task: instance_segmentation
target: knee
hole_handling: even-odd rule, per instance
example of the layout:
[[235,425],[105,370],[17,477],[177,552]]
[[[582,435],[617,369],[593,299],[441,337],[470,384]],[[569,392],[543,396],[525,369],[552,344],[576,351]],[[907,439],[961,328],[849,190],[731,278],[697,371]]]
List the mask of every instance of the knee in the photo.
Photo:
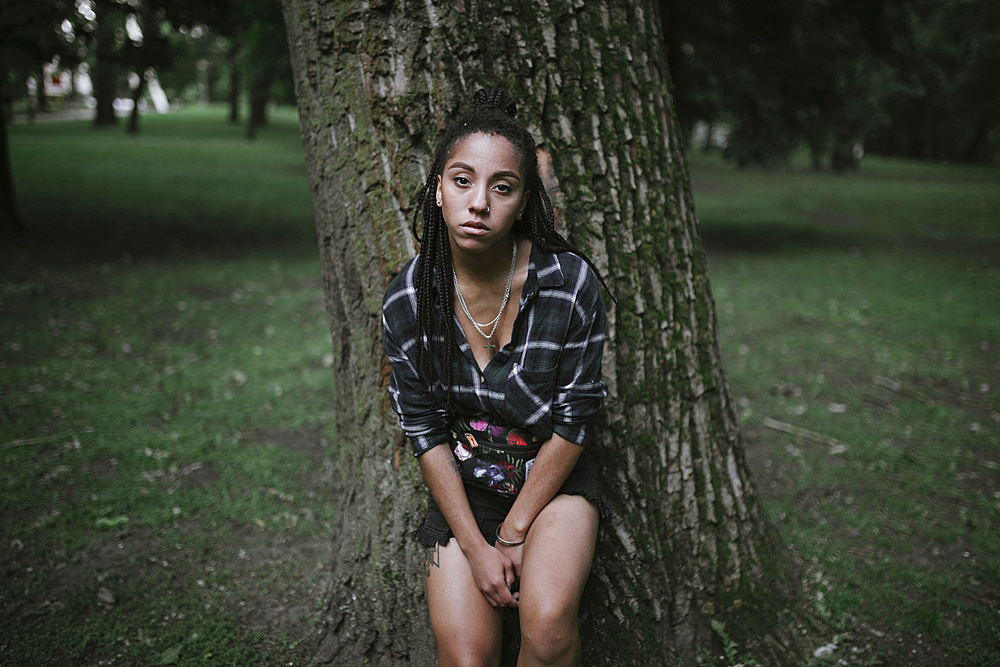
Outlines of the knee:
[[438,651],[438,661],[439,667],[498,667],[500,659],[500,651],[498,646],[484,645],[478,642],[466,642],[454,641],[442,646],[439,642]]
[[572,658],[578,653],[579,639],[576,616],[567,610],[559,609],[542,609],[526,615],[522,608],[521,615],[521,650],[529,655],[535,664],[552,665],[573,664]]

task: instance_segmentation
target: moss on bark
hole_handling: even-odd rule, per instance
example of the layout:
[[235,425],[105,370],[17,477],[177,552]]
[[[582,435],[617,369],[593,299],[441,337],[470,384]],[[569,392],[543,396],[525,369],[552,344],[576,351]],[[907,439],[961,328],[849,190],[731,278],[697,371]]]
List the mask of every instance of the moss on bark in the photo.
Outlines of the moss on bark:
[[353,482],[341,512],[340,551],[331,579],[319,658],[341,664],[433,665],[423,590],[423,556],[407,536],[420,517],[424,488],[384,400],[386,366],[378,343],[380,298],[392,273],[416,250],[406,231],[414,193],[425,176],[435,136],[482,85],[501,84],[522,100],[519,113],[549,155],[560,187],[554,197],[566,234],[604,270],[621,305],[621,319],[614,311],[604,370],[611,394],[594,451],[618,519],[603,530],[581,615],[586,664],[637,665],[674,664],[719,641],[709,621],[724,620],[731,635],[769,658],[797,664],[809,646],[797,629],[812,620],[799,605],[799,572],[766,520],[744,460],[738,426],[721,364],[714,312],[685,163],[679,150],[656,4],[647,0],[547,3],[536,0],[514,0],[495,10],[480,2],[386,1],[366,12],[358,1],[284,0],[304,139],[310,166],[337,377],[341,467]]

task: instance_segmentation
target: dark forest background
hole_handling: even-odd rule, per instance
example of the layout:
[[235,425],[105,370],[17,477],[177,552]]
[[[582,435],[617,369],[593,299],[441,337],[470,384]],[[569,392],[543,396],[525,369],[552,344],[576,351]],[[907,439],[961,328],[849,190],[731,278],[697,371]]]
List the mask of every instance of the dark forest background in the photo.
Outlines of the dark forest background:
[[[675,91],[677,115],[689,141],[707,148],[719,148],[738,165],[783,165],[797,149],[806,145],[816,168],[851,169],[865,153],[964,163],[996,163],[1000,154],[1000,90],[995,81],[1000,66],[1000,2],[982,0],[662,0],[661,11]],[[148,81],[156,77],[171,102],[229,101],[232,122],[246,122],[249,135],[266,122],[267,103],[294,101],[280,8],[278,0],[3,0],[0,4],[0,105],[5,123],[16,113],[34,115],[90,102],[96,126],[116,125],[115,99],[132,99],[140,110]],[[81,72],[89,75],[94,87],[85,97],[73,88]],[[48,95],[39,81],[53,79],[69,84],[57,95]],[[138,132],[137,111],[127,128]],[[248,118],[240,117],[241,99],[249,110]]]

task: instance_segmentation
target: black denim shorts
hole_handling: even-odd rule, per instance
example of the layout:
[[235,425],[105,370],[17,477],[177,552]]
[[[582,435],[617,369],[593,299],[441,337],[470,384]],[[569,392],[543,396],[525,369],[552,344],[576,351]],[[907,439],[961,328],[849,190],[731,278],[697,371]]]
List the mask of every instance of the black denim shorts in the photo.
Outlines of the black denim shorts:
[[[490,545],[495,545],[497,527],[504,521],[517,496],[505,496],[477,485],[465,483],[465,489],[473,515],[483,536]],[[597,473],[585,451],[557,494],[578,495],[585,497],[599,510],[602,521],[610,519],[614,511],[602,498]],[[433,497],[428,494],[428,510],[419,528],[411,534],[421,545],[429,548],[437,544],[446,545],[453,535],[444,516]]]

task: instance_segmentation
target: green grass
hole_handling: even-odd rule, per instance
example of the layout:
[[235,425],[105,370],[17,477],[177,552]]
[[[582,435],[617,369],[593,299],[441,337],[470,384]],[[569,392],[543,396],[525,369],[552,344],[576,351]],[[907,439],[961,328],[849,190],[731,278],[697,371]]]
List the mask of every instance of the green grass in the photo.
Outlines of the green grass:
[[864,158],[862,171],[838,176],[801,169],[788,171],[736,170],[720,160],[695,152],[690,156],[698,201],[698,211],[707,240],[726,246],[755,240],[754,248],[771,249],[786,247],[814,251],[846,242],[885,249],[934,247],[940,241],[961,250],[996,250],[1000,241],[1000,227],[996,213],[1000,208],[999,176],[996,168],[934,165],[874,157]]
[[[0,485],[4,563],[2,664],[159,664],[177,652],[176,664],[265,664],[295,653],[252,630],[253,619],[253,577],[280,584],[271,591],[275,598],[313,571],[265,554],[258,546],[293,541],[327,542],[335,508],[316,476],[334,425],[327,321],[323,309],[305,166],[294,110],[279,110],[255,143],[224,122],[224,109],[209,107],[143,119],[142,135],[130,138],[119,130],[96,132],[83,121],[11,127],[12,158],[22,213],[36,238],[7,252],[0,278]],[[97,600],[101,586],[115,595],[113,605]]]
[[[748,452],[769,511],[787,541],[821,578],[822,612],[840,629],[852,632],[863,653],[894,664],[995,665],[1000,661],[1000,575],[995,564],[1000,554],[1000,300],[1000,171],[866,158],[861,172],[842,177],[799,170],[781,172],[739,171],[701,154],[693,156],[692,172],[702,232],[707,244],[729,380],[739,407]],[[843,441],[846,451],[768,427],[768,418]],[[892,640],[864,631],[873,624]]]
[[127,136],[120,127],[98,131],[85,121],[11,126],[10,139],[16,189],[29,225],[36,231],[54,235],[75,237],[98,250],[107,244],[136,246],[162,251],[180,248],[208,250],[251,247],[257,250],[272,245],[303,247],[315,238],[306,169],[298,133],[297,115],[293,109],[279,109],[270,116],[270,125],[253,141],[244,140],[244,127],[226,124],[224,108],[217,107],[191,108],[163,116],[143,116],[139,136]]
[[[0,248],[0,552],[3,562],[0,664],[188,664],[275,664],[302,661],[295,644],[306,633],[337,505],[328,454],[336,447],[329,351],[308,185],[294,111],[280,109],[255,143],[224,122],[226,109],[211,106],[144,118],[138,138],[76,122],[10,127],[13,165],[22,212],[36,236],[19,248]],[[835,657],[857,665],[994,665],[1000,663],[1000,423],[1000,215],[1000,171],[865,158],[861,172],[840,177],[797,169],[781,172],[741,171],[698,153],[691,168],[717,305],[723,351],[751,462],[769,514],[806,566],[815,605],[841,637]],[[767,427],[767,418],[845,442],[843,450]],[[115,595],[111,605],[98,599],[101,587]]]

